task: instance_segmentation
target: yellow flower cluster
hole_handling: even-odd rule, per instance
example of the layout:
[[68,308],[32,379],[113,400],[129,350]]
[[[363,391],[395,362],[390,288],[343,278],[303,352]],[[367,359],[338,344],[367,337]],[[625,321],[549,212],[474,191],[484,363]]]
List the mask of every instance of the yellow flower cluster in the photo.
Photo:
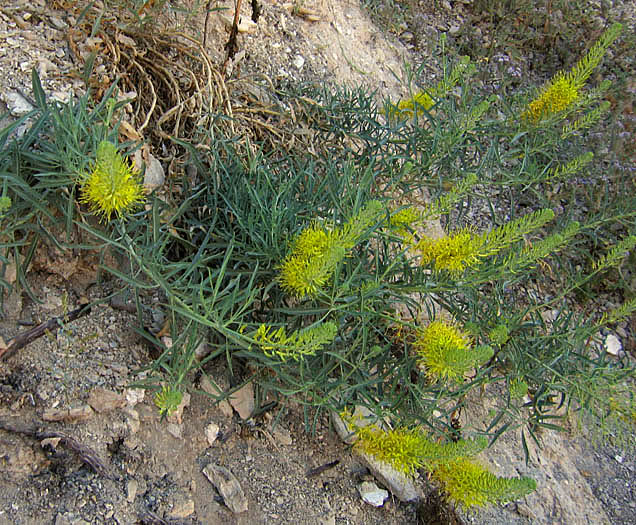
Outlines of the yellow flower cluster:
[[592,72],[599,64],[608,48],[618,36],[622,30],[622,24],[614,24],[606,30],[580,61],[567,73],[560,72],[543,88],[539,94],[529,105],[522,115],[523,118],[535,124],[548,117],[565,111],[582,98],[581,91]]
[[570,75],[559,73],[543,90],[541,94],[529,104],[528,108],[524,114],[525,118],[535,123],[547,117],[561,112],[568,108],[580,98],[579,87],[576,83],[574,78]]
[[501,503],[521,498],[536,489],[536,482],[530,478],[499,478],[478,463],[468,460],[488,446],[488,441],[484,436],[471,440],[460,440],[456,442],[441,443],[430,439],[419,427],[384,430],[375,425],[358,424],[362,418],[345,409],[340,415],[347,426],[357,438],[355,447],[390,465],[398,471],[413,476],[420,467],[430,471],[446,493],[450,500],[465,507],[482,506],[488,503]]
[[381,461],[391,465],[397,470],[409,475],[414,475],[417,470],[422,467],[424,463],[421,454],[422,445],[424,437],[420,429],[394,429],[385,432],[375,425],[363,426],[353,426],[352,427],[358,439],[356,446]]
[[449,499],[458,504],[467,508],[478,506],[484,506],[489,503],[503,503],[522,498],[536,489],[536,481],[528,477],[514,478],[500,478],[488,471],[485,467],[466,458],[459,458],[446,463],[440,463],[434,471],[433,476],[442,486]]
[[144,200],[144,189],[138,172],[119,154],[115,145],[107,141],[102,141],[98,146],[95,165],[92,172],[81,181],[81,193],[80,200],[89,205],[91,211],[101,215],[103,219],[109,220],[113,213],[120,215],[129,211]]
[[404,242],[408,244],[412,243],[413,236],[409,229],[414,227],[414,225],[421,221],[421,213],[412,207],[408,207],[401,210],[390,216],[389,223],[390,228],[398,235],[402,237]]
[[393,116],[400,116],[410,118],[416,113],[420,117],[424,112],[424,110],[428,111],[433,107],[434,102],[430,95],[424,91],[420,91],[412,97],[408,99],[400,101],[397,106],[392,112]]
[[461,274],[467,267],[472,266],[478,262],[480,255],[481,240],[473,235],[469,230],[463,229],[454,234],[438,239],[433,239],[425,237],[418,242],[415,247],[421,256],[422,265],[433,263],[436,270],[445,270],[455,276]]
[[327,322],[317,326],[301,331],[297,331],[287,334],[284,326],[274,330],[271,326],[263,324],[259,327],[254,337],[265,354],[271,357],[276,355],[282,362],[291,359],[298,361],[307,356],[313,355],[324,346],[332,342],[337,333],[337,325],[333,322]]
[[326,285],[337,265],[346,255],[346,249],[338,243],[338,237],[325,230],[318,224],[314,224],[302,232],[297,238],[290,253],[282,263],[279,278],[282,288],[291,294],[299,298],[306,296],[315,296],[319,290]]
[[161,391],[157,392],[154,397],[154,404],[158,407],[160,414],[169,416],[176,411],[182,400],[182,393],[177,389],[171,386],[169,387],[164,385]]
[[493,350],[488,346],[480,346],[472,348],[469,336],[451,324],[443,321],[433,321],[426,328],[418,330],[415,341],[413,345],[418,357],[418,364],[424,368],[427,376],[432,380],[444,380],[461,381],[466,373],[475,367],[485,362],[493,356]]
[[370,201],[353,217],[341,227],[330,230],[316,223],[312,225],[300,233],[293,243],[291,251],[280,266],[279,282],[284,290],[298,298],[309,296],[315,296],[319,290],[325,286],[333,274],[337,266],[345,257],[348,251],[355,247],[366,230],[376,222],[383,211],[383,205],[377,201]]

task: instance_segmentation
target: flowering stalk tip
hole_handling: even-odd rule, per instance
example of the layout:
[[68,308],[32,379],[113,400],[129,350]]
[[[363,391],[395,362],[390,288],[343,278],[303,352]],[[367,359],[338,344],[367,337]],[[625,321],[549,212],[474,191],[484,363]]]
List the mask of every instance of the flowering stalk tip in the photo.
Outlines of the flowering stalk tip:
[[98,146],[95,164],[91,173],[85,176],[81,182],[81,193],[80,200],[88,205],[91,210],[100,215],[105,220],[109,220],[113,214],[121,215],[129,211],[144,200],[144,189],[139,173],[119,154],[115,145],[107,141],[102,141]]

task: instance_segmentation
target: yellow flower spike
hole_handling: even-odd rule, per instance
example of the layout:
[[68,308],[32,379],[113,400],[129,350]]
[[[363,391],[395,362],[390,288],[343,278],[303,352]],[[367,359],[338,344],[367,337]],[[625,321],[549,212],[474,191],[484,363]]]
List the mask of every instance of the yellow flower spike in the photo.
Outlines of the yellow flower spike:
[[80,201],[88,204],[92,212],[99,214],[103,220],[109,220],[113,214],[121,215],[128,212],[145,199],[144,190],[139,173],[118,153],[115,145],[107,141],[102,141],[98,146],[95,165],[92,172],[81,181],[81,192]]
[[401,235],[409,233],[408,228],[421,221],[421,214],[415,209],[411,207],[407,207],[397,212],[392,215],[389,220],[389,226]]
[[493,350],[487,346],[480,346],[472,349],[470,338],[453,325],[442,321],[433,321],[425,328],[418,331],[416,339],[413,345],[418,357],[418,362],[425,370],[426,375],[432,380],[444,380],[461,381],[467,372],[488,360],[493,355]]
[[479,239],[473,236],[471,232],[465,229],[451,235],[438,239],[422,238],[416,246],[416,250],[421,254],[421,261],[424,266],[433,262],[435,270],[443,270],[447,271],[454,276],[458,276],[468,267],[475,265],[479,260],[481,243]]
[[514,478],[500,478],[494,475],[481,465],[464,458],[459,458],[453,461],[439,464],[432,475],[441,485],[448,498],[455,503],[466,508],[477,506],[483,506],[489,503],[504,503],[522,498],[536,489],[536,481],[528,477]]
[[522,114],[523,118],[535,124],[546,118],[564,111],[581,99],[581,91],[592,72],[598,65],[602,59],[607,49],[616,39],[622,31],[622,24],[614,24],[606,30],[580,61],[567,73],[559,72],[541,91],[538,97],[533,100]]
[[527,120],[536,123],[543,119],[561,112],[568,108],[580,98],[579,89],[573,77],[560,72],[546,87],[538,97],[530,103],[528,109],[523,115]]
[[262,351],[269,357],[277,357],[284,362],[290,359],[297,361],[313,355],[324,346],[331,343],[337,334],[337,325],[333,322],[325,322],[320,325],[300,331],[295,331],[288,335],[284,327],[275,328],[262,324],[256,331],[254,338],[258,343]]
[[368,228],[375,224],[383,212],[383,205],[377,201],[370,201],[341,227],[329,230],[316,223],[302,231],[295,240],[289,253],[280,266],[279,283],[284,290],[300,299],[306,296],[315,296],[321,288],[325,286],[335,271],[338,265],[346,256],[348,251],[354,248]]

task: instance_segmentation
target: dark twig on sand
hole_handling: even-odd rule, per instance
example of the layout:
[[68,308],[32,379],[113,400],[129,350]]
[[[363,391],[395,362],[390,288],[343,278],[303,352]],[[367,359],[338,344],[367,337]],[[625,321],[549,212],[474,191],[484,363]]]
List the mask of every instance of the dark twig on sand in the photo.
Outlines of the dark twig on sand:
[[31,437],[39,441],[46,439],[60,439],[59,443],[77,454],[82,462],[88,465],[98,474],[109,479],[115,479],[108,471],[107,467],[97,454],[91,449],[66,433],[58,431],[43,430],[39,429],[35,423],[30,424],[15,420],[15,418],[0,417],[0,429],[9,432],[17,433]]
[[0,347],[0,360],[8,359],[16,351],[49,332],[53,332],[65,324],[73,321],[90,313],[91,308],[84,305],[74,310],[63,316],[55,317],[38,325],[31,329],[25,331],[11,339],[5,347]]

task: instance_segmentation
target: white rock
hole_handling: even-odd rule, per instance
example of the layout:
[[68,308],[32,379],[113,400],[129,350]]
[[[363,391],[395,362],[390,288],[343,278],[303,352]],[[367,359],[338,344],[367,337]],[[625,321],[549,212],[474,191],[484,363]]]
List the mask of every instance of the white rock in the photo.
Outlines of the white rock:
[[12,115],[18,117],[26,114],[33,110],[34,106],[28,101],[18,92],[13,91],[6,94],[4,98],[6,103],[9,110]]
[[145,145],[133,154],[133,160],[136,168],[139,170],[145,169],[144,176],[144,186],[148,191],[152,191],[162,186],[165,180],[165,173],[160,161],[150,153],[149,147]]
[[303,68],[305,61],[304,57],[300,56],[302,55],[297,55],[294,59],[293,61],[293,65],[299,70],[301,70]]
[[385,490],[378,487],[375,483],[367,481],[362,483],[357,487],[360,494],[363,500],[367,503],[376,507],[382,506],[390,494]]
[[615,356],[619,356],[622,351],[622,345],[618,337],[613,334],[608,334],[605,339],[605,349],[608,354]]
[[126,498],[129,503],[133,503],[136,497],[137,492],[139,484],[137,480],[135,479],[130,479],[127,484],[126,492],[127,492]]
[[241,513],[248,510],[248,504],[247,499],[236,477],[227,469],[221,466],[213,464],[209,464],[203,469],[203,473],[207,478],[216,488],[226,504],[233,513]]
[[169,433],[176,439],[182,439],[183,435],[183,429],[181,425],[174,423],[168,423],[166,428]]
[[362,451],[354,448],[355,452],[369,469],[376,479],[377,479],[393,493],[400,501],[407,502],[412,502],[422,499],[423,495],[417,488],[411,478],[393,468],[392,466],[377,459],[373,456]]
[[253,384],[250,382],[240,388],[229,397],[229,402],[243,420],[249,419],[254,410],[255,405]]
[[143,401],[145,396],[145,389],[129,388],[125,390],[125,397],[127,402],[129,406],[133,407],[137,404]]
[[205,429],[205,434],[208,442],[210,446],[215,442],[218,436],[220,429],[219,425],[214,422],[210,422]]

